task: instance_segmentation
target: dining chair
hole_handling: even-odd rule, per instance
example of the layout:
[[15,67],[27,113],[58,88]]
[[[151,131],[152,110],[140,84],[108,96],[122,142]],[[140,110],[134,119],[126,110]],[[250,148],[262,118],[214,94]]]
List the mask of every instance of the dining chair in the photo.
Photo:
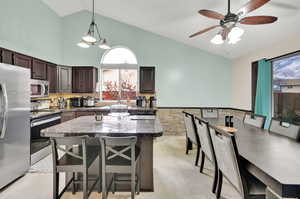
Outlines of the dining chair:
[[284,136],[297,140],[299,140],[299,134],[300,126],[281,121],[274,118],[272,118],[271,123],[269,129],[270,132]]
[[217,118],[219,117],[219,113],[218,109],[212,108],[208,109],[201,109],[201,117],[204,118]]
[[[76,190],[76,183],[82,183],[83,191],[83,199],[88,199],[88,198],[96,184],[99,182],[98,190],[100,194],[101,189],[100,178],[100,166],[99,169],[99,173],[98,177],[93,179],[88,177],[88,170],[98,157],[99,159],[99,167],[101,158],[100,159],[99,141],[92,138],[84,137],[66,137],[62,138],[51,138],[52,153],[53,163],[53,199],[59,199],[64,194],[68,187],[72,184],[72,193],[75,194]],[[72,173],[72,178],[68,182],[61,192],[59,194],[59,173],[66,172]],[[82,173],[82,180],[76,179],[77,173]],[[89,191],[88,189],[88,181],[94,181]],[[98,145],[94,144],[98,141]]]
[[197,166],[199,161],[200,151],[201,146],[198,133],[197,134],[197,129],[195,123],[194,115],[191,114],[184,111],[183,112],[184,116],[184,120],[186,129],[186,153],[187,155],[190,149],[191,151],[193,143],[197,148],[197,153],[195,162],[195,166]]
[[214,179],[212,188],[212,192],[215,193],[217,185],[218,172],[218,168],[216,159],[215,152],[213,146],[210,132],[210,128],[208,122],[201,119],[197,117],[195,117],[195,121],[200,141],[201,147],[201,155],[200,172],[203,173],[203,170],[205,161],[205,157],[210,161],[213,163],[215,171],[214,172]]
[[266,118],[267,117],[262,115],[250,113],[245,113],[243,120],[244,123],[247,124],[260,128],[263,128],[265,123]]
[[[139,194],[140,190],[141,176],[141,172],[140,149],[136,146],[137,142],[137,137],[133,136],[127,137],[108,137],[104,136],[99,138],[101,142],[102,164],[102,199],[106,199],[109,191],[112,186],[112,192],[115,193],[117,184],[131,184],[131,199],[134,199],[135,193]],[[107,189],[107,174],[112,174],[112,178]],[[129,174],[129,176],[125,176],[121,174]],[[138,170],[138,172],[135,171]]]
[[266,191],[266,186],[262,183],[255,177],[248,173],[241,163],[241,160],[238,151],[234,133],[229,133],[223,130],[213,126],[211,126],[213,130],[212,135],[213,145],[215,150],[218,167],[218,183],[217,187],[216,194],[217,199],[219,199],[221,195],[222,184],[223,182],[223,177],[225,177],[229,183],[233,186],[242,197],[244,199],[249,199],[253,198],[260,199],[264,199]]

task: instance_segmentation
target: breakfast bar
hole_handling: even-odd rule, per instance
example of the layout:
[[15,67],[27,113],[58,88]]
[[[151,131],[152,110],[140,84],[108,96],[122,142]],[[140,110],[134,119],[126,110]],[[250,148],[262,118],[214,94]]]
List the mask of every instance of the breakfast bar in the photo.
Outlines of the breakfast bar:
[[[140,152],[141,158],[141,191],[154,191],[153,178],[153,142],[154,138],[159,137],[163,135],[163,130],[159,120],[156,116],[152,115],[153,116],[128,116],[123,118],[117,117],[108,116],[104,116],[101,121],[96,121],[95,116],[83,116],[69,121],[43,130],[42,135],[46,137],[62,137],[85,136],[94,137],[95,140],[102,136],[112,136],[116,137],[133,136],[137,136],[138,140],[137,144],[142,152]],[[92,166],[90,174],[95,175],[98,173],[97,166],[98,161],[95,161],[94,165]],[[129,191],[131,187],[123,186],[117,187],[117,191]],[[67,175],[66,181],[71,177]]]

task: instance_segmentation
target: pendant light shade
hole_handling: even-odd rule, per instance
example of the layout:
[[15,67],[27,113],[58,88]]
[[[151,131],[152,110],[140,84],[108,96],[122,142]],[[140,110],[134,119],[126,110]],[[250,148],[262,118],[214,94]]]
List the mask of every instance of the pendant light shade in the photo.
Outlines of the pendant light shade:
[[90,47],[86,42],[82,40],[83,41],[80,41],[77,45],[82,48],[89,48]]
[[110,49],[110,46],[107,44],[106,39],[102,38],[100,34],[98,26],[95,21],[95,4],[94,0],[93,1],[93,11],[92,20],[89,27],[87,34],[83,36],[81,41],[77,44],[80,47],[85,48],[89,48],[90,45],[95,45],[98,43],[99,43],[99,47],[103,49]]
[[107,50],[112,48],[108,45],[107,44],[105,39],[103,39],[100,41],[99,48]]

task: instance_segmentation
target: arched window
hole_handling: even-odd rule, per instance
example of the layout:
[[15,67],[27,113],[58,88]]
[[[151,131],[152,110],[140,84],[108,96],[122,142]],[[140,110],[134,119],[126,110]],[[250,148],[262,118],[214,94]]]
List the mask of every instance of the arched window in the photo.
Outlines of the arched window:
[[136,57],[132,51],[127,48],[121,47],[116,47],[104,53],[101,63],[102,64],[137,64],[137,60]]
[[135,55],[132,51],[127,48],[123,47],[115,47],[105,52],[101,60],[101,72],[100,76],[101,80],[101,90],[102,100],[132,100],[136,99],[137,92],[138,86],[138,69],[137,60]]

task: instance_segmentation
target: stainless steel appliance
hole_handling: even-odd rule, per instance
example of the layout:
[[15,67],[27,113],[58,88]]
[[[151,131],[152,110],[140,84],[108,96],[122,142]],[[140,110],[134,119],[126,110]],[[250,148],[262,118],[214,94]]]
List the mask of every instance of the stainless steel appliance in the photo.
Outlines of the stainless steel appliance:
[[25,172],[29,169],[30,163],[30,90],[30,70],[25,68],[4,64],[0,63],[0,189],[7,185],[17,178],[25,174]]
[[81,97],[73,97],[75,98],[70,98],[70,102],[72,107],[83,107],[83,98]]
[[30,82],[31,94],[30,93],[31,98],[35,98],[48,97],[49,95],[49,82],[47,81],[40,80],[36,80],[32,79]]
[[95,105],[95,98],[91,97],[87,97],[83,98],[83,103],[84,107],[94,107]]
[[47,111],[41,111],[32,113],[32,118],[33,118],[30,123],[31,125],[31,143],[30,147],[31,165],[35,164],[37,162],[45,157],[51,153],[50,142],[49,138],[45,137],[42,137],[40,133],[42,129],[44,129],[58,124],[61,123],[61,117],[60,113],[52,112],[50,109],[47,113]]

